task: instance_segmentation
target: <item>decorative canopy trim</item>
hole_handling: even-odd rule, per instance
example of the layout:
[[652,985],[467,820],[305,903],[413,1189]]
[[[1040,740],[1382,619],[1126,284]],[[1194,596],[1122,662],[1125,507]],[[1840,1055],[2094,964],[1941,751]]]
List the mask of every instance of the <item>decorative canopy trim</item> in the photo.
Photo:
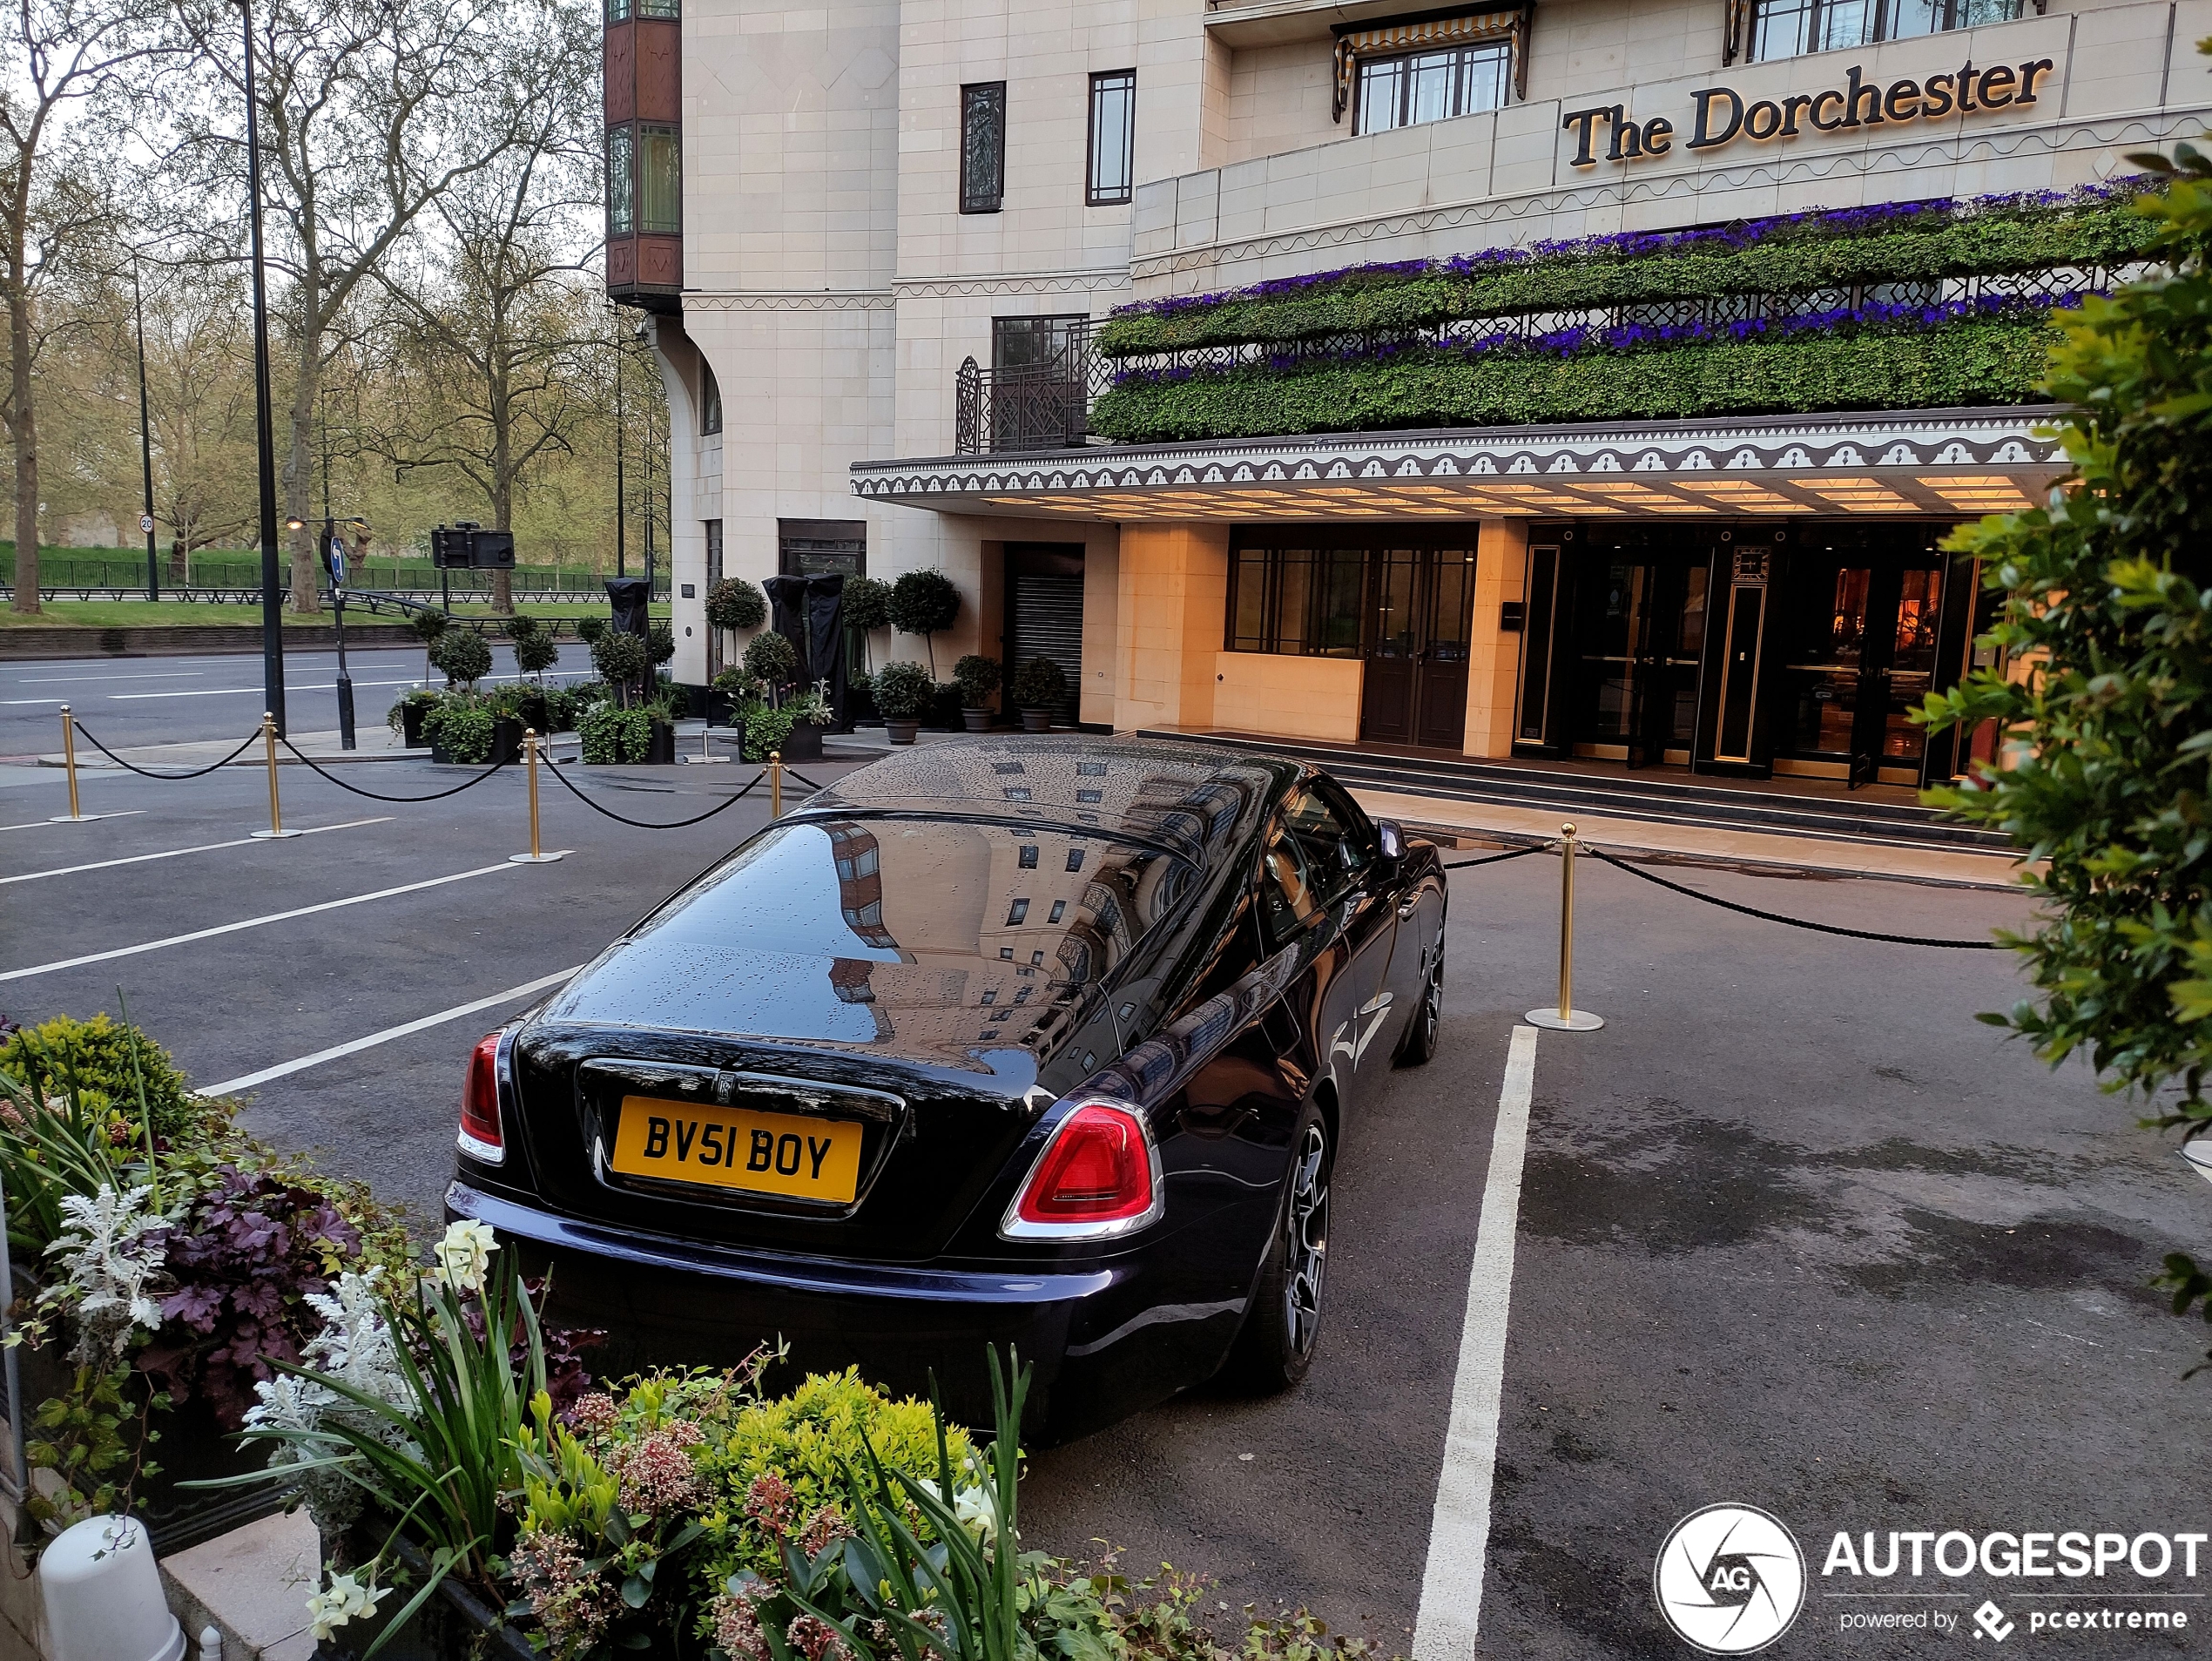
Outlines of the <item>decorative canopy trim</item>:
[[1351,103],[1358,59],[1437,47],[1468,44],[1506,37],[1511,41],[1515,99],[1525,98],[1526,38],[1531,8],[1524,5],[1386,24],[1366,29],[1345,29],[1338,35],[1334,50],[1333,120],[1340,124]]

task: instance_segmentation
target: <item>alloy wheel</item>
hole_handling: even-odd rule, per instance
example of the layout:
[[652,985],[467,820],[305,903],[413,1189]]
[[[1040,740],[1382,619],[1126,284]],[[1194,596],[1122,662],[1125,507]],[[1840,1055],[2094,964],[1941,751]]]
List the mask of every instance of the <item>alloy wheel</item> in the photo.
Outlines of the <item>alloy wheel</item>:
[[1288,1212],[1284,1290],[1285,1332],[1294,1354],[1304,1355],[1311,1351],[1318,1330],[1325,1263],[1329,1213],[1327,1139],[1319,1124],[1308,1124],[1294,1165]]

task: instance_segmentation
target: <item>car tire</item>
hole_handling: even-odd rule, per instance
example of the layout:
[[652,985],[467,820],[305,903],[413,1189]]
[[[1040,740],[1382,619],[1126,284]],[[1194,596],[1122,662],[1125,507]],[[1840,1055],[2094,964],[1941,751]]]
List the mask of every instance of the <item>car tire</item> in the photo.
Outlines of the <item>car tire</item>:
[[1431,968],[1422,996],[1393,1060],[1395,1067],[1421,1066],[1433,1057],[1440,1045],[1443,963],[1440,948]]
[[1322,1313],[1333,1151],[1326,1127],[1315,1106],[1308,1105],[1299,1121],[1285,1191],[1255,1293],[1224,1371],[1236,1387],[1254,1394],[1278,1394],[1299,1383],[1312,1366]]

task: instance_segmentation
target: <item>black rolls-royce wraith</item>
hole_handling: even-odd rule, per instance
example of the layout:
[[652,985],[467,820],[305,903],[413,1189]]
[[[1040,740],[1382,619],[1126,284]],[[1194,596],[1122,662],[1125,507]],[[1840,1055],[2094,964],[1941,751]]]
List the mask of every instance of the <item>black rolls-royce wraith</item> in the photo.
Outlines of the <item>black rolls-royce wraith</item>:
[[955,1413],[987,1413],[983,1346],[1012,1341],[1035,1367],[1030,1435],[1060,1440],[1124,1415],[1228,1367],[1253,1389],[1285,1388],[1307,1371],[1322,1311],[1332,1163],[1344,1119],[1365,1106],[1388,1066],[1426,1061],[1437,1045],[1447,891],[1435,848],[1369,818],[1330,778],[1291,761],[1166,742],[1058,738],[961,739],[914,748],[857,771],[752,837],[651,914],[539,1007],[480,1043],[468,1069],[450,1216],[486,1220],[532,1265],[552,1264],[555,1316],[611,1330],[613,1364],[725,1361],[780,1334],[802,1366],[846,1365],[893,1388],[921,1390],[934,1367]]

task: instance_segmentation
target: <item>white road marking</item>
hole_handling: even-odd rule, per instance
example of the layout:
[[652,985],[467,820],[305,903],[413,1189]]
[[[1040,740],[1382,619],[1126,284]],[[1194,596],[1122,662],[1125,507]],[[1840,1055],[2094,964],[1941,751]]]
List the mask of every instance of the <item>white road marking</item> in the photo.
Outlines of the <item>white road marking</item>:
[[[3,877],[0,877],[0,887],[27,881],[66,875],[198,853],[258,844],[259,839],[249,837],[216,843],[127,856],[101,861]],[[304,829],[302,834],[312,834],[389,822],[397,816],[385,816]]]
[[246,929],[407,894],[476,877],[523,868],[503,861],[500,863],[452,874],[230,923],[164,939],[0,973],[0,983],[196,942]]
[[[0,827],[0,833],[44,827],[54,823],[72,821],[49,819]],[[150,810],[125,810],[85,816],[85,820],[104,819],[141,815]]]
[[1413,1647],[1413,1661],[1472,1661],[1476,1639],[1490,1516],[1518,1212],[1538,1030],[1517,1024],[1513,1032],[1501,1094],[1473,1263],[1451,1408]]
[[51,678],[26,678],[13,683],[17,685],[44,684],[60,684],[88,679],[107,680],[118,679],[132,680],[144,679],[172,678],[197,678],[208,672],[202,671],[155,672],[138,673],[105,674],[91,672],[81,674]]
[[503,991],[285,1063],[201,1088],[198,1093],[208,1097],[229,1096],[271,1081],[497,1006],[511,1003],[571,978],[583,965],[577,965]]
[[[107,694],[108,701],[133,701],[184,697],[260,694],[265,689],[257,687],[223,689],[174,689],[144,693]],[[287,692],[296,692],[335,690],[334,683],[287,684],[285,689]],[[354,682],[356,687],[384,687],[415,684],[415,678],[409,677],[398,679]],[[514,677],[485,676],[483,680],[510,679]]]

